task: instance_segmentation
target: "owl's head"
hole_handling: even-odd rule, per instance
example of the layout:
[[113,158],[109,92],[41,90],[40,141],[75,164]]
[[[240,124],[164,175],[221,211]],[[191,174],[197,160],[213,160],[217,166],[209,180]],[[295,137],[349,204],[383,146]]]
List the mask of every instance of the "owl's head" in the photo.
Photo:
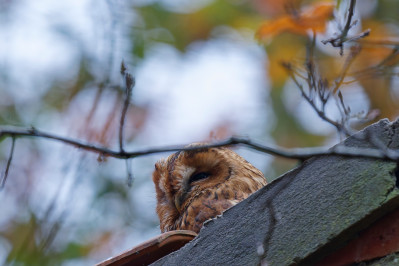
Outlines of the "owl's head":
[[[153,174],[153,180],[155,185],[157,197],[157,213],[160,220],[162,232],[178,229],[186,229],[198,232],[204,221],[215,216],[245,198],[250,194],[254,192],[266,183],[262,173],[237,154],[228,148],[221,147],[219,148],[201,148],[194,150],[176,152],[165,159],[161,160],[155,164],[155,170]],[[193,144],[189,146],[204,145],[202,144]],[[193,222],[189,221],[193,218]]]

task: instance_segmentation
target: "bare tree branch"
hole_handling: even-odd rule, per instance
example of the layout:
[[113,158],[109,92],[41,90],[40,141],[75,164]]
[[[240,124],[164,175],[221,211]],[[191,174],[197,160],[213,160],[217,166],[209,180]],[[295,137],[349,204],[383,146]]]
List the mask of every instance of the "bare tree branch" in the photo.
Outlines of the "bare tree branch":
[[324,147],[304,148],[289,149],[277,146],[268,146],[253,141],[247,138],[233,137],[223,141],[192,147],[187,147],[184,145],[180,145],[164,147],[151,148],[129,152],[113,150],[103,146],[88,143],[40,131],[34,128],[28,129],[8,129],[0,127],[0,139],[9,136],[14,138],[21,137],[34,137],[55,140],[84,150],[89,151],[105,156],[123,159],[134,158],[157,153],[180,151],[196,150],[206,148],[218,147],[241,144],[255,150],[274,156],[290,159],[305,160],[315,156],[332,155],[336,155],[348,157],[354,157],[390,160],[395,162],[399,160],[399,150],[388,149],[384,150],[367,148],[359,148],[336,146],[329,149]]
[[[319,108],[312,97],[306,93],[302,85],[298,80],[294,74],[294,72],[292,69],[292,65],[289,63],[284,63],[283,65],[291,78],[300,91],[302,96],[310,105],[313,109],[318,115],[321,119],[332,125],[336,128],[338,132],[343,132],[347,135],[350,135],[350,132],[342,124],[338,122],[333,120],[327,116],[324,110],[324,107],[327,101],[327,99],[324,100],[322,108]],[[311,73],[314,68],[314,67],[309,66],[313,64],[309,63],[308,64],[308,78],[306,78],[308,82],[309,90],[310,91],[315,90],[315,81],[310,81],[309,79],[315,80],[313,73]]]
[[351,0],[350,5],[348,12],[347,21],[343,31],[343,35],[341,37],[342,39],[345,38],[348,33],[349,30],[352,26],[352,18],[354,14],[354,9],[356,2],[356,0]]
[[125,70],[127,70],[124,64],[124,62],[122,62],[121,67],[121,74],[123,75],[125,84],[125,98],[121,116],[119,131],[119,140],[120,152],[124,151],[123,144],[123,137],[124,125],[127,111],[129,106],[130,100],[132,94],[132,90],[135,84],[135,80],[133,76],[129,73]]
[[360,46],[354,46],[351,50],[350,54],[349,55],[346,59],[338,81],[335,82],[335,86],[333,90],[334,95],[342,85],[350,67],[352,64],[354,60],[359,53],[361,49]]
[[[314,34],[312,39],[307,48],[305,67],[305,74],[301,74],[291,63],[284,62],[282,65],[287,70],[288,74],[300,91],[302,96],[309,104],[321,119],[335,127],[339,134],[347,136],[353,135],[354,131],[349,127],[348,122],[352,117],[350,109],[344,102],[340,89],[343,84],[351,65],[360,51],[360,46],[353,46],[350,53],[346,59],[340,74],[335,81],[331,89],[329,85],[330,82],[319,73],[317,63],[314,57],[314,52],[316,36]],[[330,101],[332,95],[341,114],[341,119],[336,121],[329,117],[325,111],[327,103]],[[306,90],[298,78],[304,80],[307,86]]]
[[[376,75],[383,75],[385,70],[392,68],[396,65],[397,65],[396,60],[399,54],[399,50],[397,47],[393,47],[391,53],[380,61],[380,62],[375,65],[367,67],[358,71],[352,73],[350,74],[357,77],[357,79],[362,78],[369,76],[372,77]],[[397,73],[392,73],[389,75],[393,76],[398,74]]]
[[127,177],[127,183],[128,187],[131,187],[133,185],[134,177],[132,170],[132,159],[126,159],[125,161],[126,165]]
[[12,136],[12,141],[11,145],[10,152],[7,163],[5,171],[2,179],[0,183],[0,190],[4,188],[5,184],[6,181],[8,176],[9,170],[13,156],[15,147],[15,136]]
[[349,30],[358,23],[357,22],[357,21],[352,22],[352,20],[354,13],[354,9],[356,4],[356,0],[351,0],[350,5],[348,11],[347,19],[344,27],[341,31],[341,33],[336,37],[331,38],[326,40],[323,40],[322,43],[325,44],[330,43],[333,47],[337,47],[340,48],[340,53],[341,57],[343,55],[343,51],[344,43],[347,42],[356,41],[365,37],[369,35],[370,34],[370,30],[368,29],[361,33],[354,36],[348,37]]
[[363,45],[368,45],[373,46],[371,45],[386,46],[399,46],[399,41],[389,40],[374,40],[366,39],[362,39],[360,40],[351,40],[349,41],[356,42],[357,42]]

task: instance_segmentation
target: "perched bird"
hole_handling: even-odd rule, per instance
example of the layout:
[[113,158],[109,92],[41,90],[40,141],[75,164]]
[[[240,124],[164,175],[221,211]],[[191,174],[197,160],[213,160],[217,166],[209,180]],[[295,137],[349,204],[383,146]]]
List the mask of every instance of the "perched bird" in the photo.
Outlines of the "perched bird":
[[[216,148],[201,148],[194,150],[176,152],[165,159],[158,161],[155,165],[155,170],[153,174],[153,181],[155,185],[157,198],[157,204],[156,211],[160,220],[160,227],[162,232],[174,230],[191,230],[198,233],[206,220],[215,217],[234,205],[243,200],[256,191],[267,184],[262,172],[256,168],[236,153],[229,149],[224,147]],[[204,144],[192,144],[189,146],[198,146]]]

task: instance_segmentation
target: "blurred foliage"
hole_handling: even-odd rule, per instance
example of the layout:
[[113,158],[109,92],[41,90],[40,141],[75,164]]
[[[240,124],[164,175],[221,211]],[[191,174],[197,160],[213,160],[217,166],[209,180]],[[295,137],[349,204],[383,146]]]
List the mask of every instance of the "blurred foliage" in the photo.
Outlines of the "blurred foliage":
[[62,250],[54,250],[50,248],[54,238],[62,225],[62,221],[51,222],[49,230],[45,230],[47,223],[39,219],[34,213],[30,213],[30,218],[26,221],[14,221],[12,224],[3,235],[10,243],[13,243],[12,248],[6,260],[8,264],[14,263],[18,265],[58,265],[67,260],[87,256],[90,252],[90,247],[79,243],[69,242]]
[[[311,28],[319,35],[324,31],[327,24],[336,21],[332,14],[335,1],[281,1],[267,0],[245,1],[213,0],[203,7],[185,12],[176,10],[158,1],[131,7],[132,23],[129,27],[130,56],[138,61],[145,61],[151,48],[158,44],[167,44],[184,53],[191,44],[219,37],[216,29],[228,26],[239,33],[244,30],[252,32],[254,36],[257,31],[268,57],[265,67],[265,73],[270,81],[270,100],[276,120],[272,132],[265,132],[265,136],[271,134],[275,143],[287,147],[315,146],[324,144],[332,135],[315,135],[298,120],[295,112],[284,102],[284,92],[287,86],[293,86],[286,71],[282,66],[282,62],[288,62],[300,68],[305,64],[306,52],[312,39]],[[67,179],[75,179],[67,195],[71,206],[62,205],[59,211],[62,215],[47,215],[32,206],[33,198],[40,189],[36,188],[48,169],[41,156],[41,144],[23,145],[17,140],[20,159],[13,164],[13,175],[8,181],[6,188],[0,192],[12,201],[19,210],[0,223],[0,237],[6,244],[8,254],[5,263],[20,265],[60,265],[64,262],[93,256],[97,259],[106,257],[122,228],[106,228],[94,229],[102,219],[117,217],[123,221],[121,227],[130,227],[129,220],[133,218],[132,193],[111,168],[116,166],[101,156],[88,156],[90,160],[80,153],[72,153],[67,149],[48,157],[56,157],[61,174]],[[123,89],[112,84],[109,77],[100,76],[95,70],[99,62],[83,53],[75,74],[62,80],[50,77],[51,84],[45,92],[30,100],[19,101],[9,86],[6,73],[1,73],[0,125],[33,125],[54,116],[59,124],[66,125],[72,136],[94,143],[114,147],[116,143],[119,119],[123,96]],[[341,74],[352,45],[360,45],[361,49],[352,64],[341,90],[344,92],[354,79],[362,88],[370,101],[370,109],[378,109],[381,117],[395,118],[398,114],[398,92],[394,90],[398,60],[398,18],[399,2],[394,0],[378,0],[370,15],[360,19],[361,30],[371,29],[370,36],[345,44],[344,56],[339,56],[339,48],[332,48],[327,45],[316,45],[313,52],[318,61],[319,71],[332,85]],[[131,105],[128,115],[126,137],[127,141],[133,141],[147,121],[150,106]],[[67,223],[69,212],[80,206],[83,193],[88,206],[86,224]],[[297,163],[278,159],[266,173],[281,174]],[[0,139],[1,157],[2,162],[8,158],[9,142]],[[217,134],[224,137],[230,133],[228,125],[223,124],[215,129]],[[79,188],[87,181],[93,193],[84,194]],[[111,199],[118,203],[100,206],[96,203]],[[7,1],[7,9],[1,9],[2,14],[10,11],[13,1]],[[319,11],[315,13],[322,3],[328,2],[321,16]],[[340,8],[346,7],[349,1],[338,1]],[[50,201],[47,211],[53,213],[54,203]],[[79,162],[78,166],[68,164],[73,158]],[[73,231],[76,239],[68,238],[69,231]],[[102,69],[112,69],[107,64]],[[88,173],[88,168],[94,168],[93,172]],[[365,125],[376,120],[370,119]],[[322,36],[326,39],[334,36]],[[20,110],[27,110],[28,114],[24,113]],[[83,174],[75,174],[81,170]]]
[[167,43],[182,51],[189,45],[195,41],[208,39],[215,28],[219,26],[229,26],[238,29],[244,27],[255,28],[260,21],[260,18],[254,15],[255,11],[252,6],[245,2],[222,0],[218,0],[212,2],[203,8],[191,13],[177,13],[165,8],[162,4],[156,2],[152,4],[134,8],[134,11],[138,13],[139,17],[136,23],[133,27],[132,35],[133,45],[133,54],[140,58],[144,58],[146,49],[150,48],[152,44],[160,43]]
[[[391,1],[380,1],[374,11],[374,16],[361,20],[362,32],[366,29],[372,30],[370,36],[361,37],[352,42],[344,42],[344,55],[339,56],[339,48],[336,48],[336,53],[326,52],[325,46],[316,44],[313,48],[312,52],[316,59],[315,64],[321,79],[325,79],[333,88],[342,77],[343,82],[340,86],[340,90],[344,91],[356,81],[362,86],[370,102],[370,110],[375,109],[380,113],[380,117],[387,117],[394,120],[398,113],[398,95],[394,95],[394,88],[392,83],[397,75],[395,71],[398,61],[397,48],[399,44],[398,39],[398,25],[391,25],[392,21],[382,14],[380,10],[390,9]],[[288,72],[282,67],[282,63],[288,62],[296,66],[298,70],[304,69],[307,63],[305,59],[312,41],[312,32],[316,36],[323,32],[327,23],[337,24],[335,35],[339,35],[346,21],[346,14],[337,18],[333,17],[331,7],[332,1],[316,1],[309,6],[304,6],[297,9],[289,9],[288,13],[282,13],[273,20],[265,22],[257,31],[258,38],[264,41],[266,50],[269,56],[269,76],[272,82],[272,90],[271,95],[275,113],[279,120],[273,135],[278,143],[286,146],[317,145],[321,139],[313,136],[307,138],[308,132],[301,129],[292,113],[288,111],[281,100],[281,92],[289,80]],[[350,47],[356,47],[360,51],[355,55],[351,55]],[[347,38],[354,37],[358,32],[350,30]],[[345,6],[348,11],[349,1],[345,1],[339,4]],[[349,61],[351,63],[349,69],[343,72]],[[334,36],[321,35],[324,40]],[[376,121],[372,117],[367,123]],[[340,16],[337,10],[335,15]],[[367,120],[367,112],[364,119]],[[387,46],[386,42],[390,42]]]
[[88,88],[88,86],[94,81],[95,77],[90,71],[89,67],[90,61],[83,57],[80,61],[78,72],[76,78],[70,81],[70,84],[64,84],[59,82],[55,82],[52,88],[50,88],[44,96],[42,100],[46,103],[46,108],[53,108],[59,111],[63,111],[68,107],[70,102],[78,95],[78,93]]

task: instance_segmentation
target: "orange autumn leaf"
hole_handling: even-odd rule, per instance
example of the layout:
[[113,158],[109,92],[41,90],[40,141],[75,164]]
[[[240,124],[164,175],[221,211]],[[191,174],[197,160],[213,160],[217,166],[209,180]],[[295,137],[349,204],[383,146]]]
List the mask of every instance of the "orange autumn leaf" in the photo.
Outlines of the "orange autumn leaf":
[[370,102],[370,109],[377,109],[380,113],[381,117],[386,117],[392,119],[396,118],[399,113],[399,102],[392,92],[393,85],[392,80],[393,77],[390,72],[399,64],[399,57],[395,45],[379,45],[382,43],[389,43],[392,39],[394,44],[399,37],[395,31],[388,25],[372,19],[362,21],[362,26],[371,30],[371,35],[358,42],[362,45],[362,52],[357,56],[350,73],[358,80],[364,91],[367,95]]
[[268,60],[267,64],[268,75],[272,84],[272,88],[281,88],[285,83],[288,77],[288,73],[286,69],[281,66],[282,62],[291,62],[295,61],[295,58],[302,57],[304,56],[304,52],[303,48],[306,44],[304,38],[297,36],[286,34],[282,34],[278,36],[277,35],[267,47]]
[[273,21],[265,22],[258,30],[256,34],[258,39],[262,39],[275,36],[283,32],[290,32],[295,34],[306,35],[309,30],[316,32],[324,32],[326,25],[326,20],[332,16],[334,7],[333,3],[326,2],[318,3],[296,16],[289,14],[283,16]]

